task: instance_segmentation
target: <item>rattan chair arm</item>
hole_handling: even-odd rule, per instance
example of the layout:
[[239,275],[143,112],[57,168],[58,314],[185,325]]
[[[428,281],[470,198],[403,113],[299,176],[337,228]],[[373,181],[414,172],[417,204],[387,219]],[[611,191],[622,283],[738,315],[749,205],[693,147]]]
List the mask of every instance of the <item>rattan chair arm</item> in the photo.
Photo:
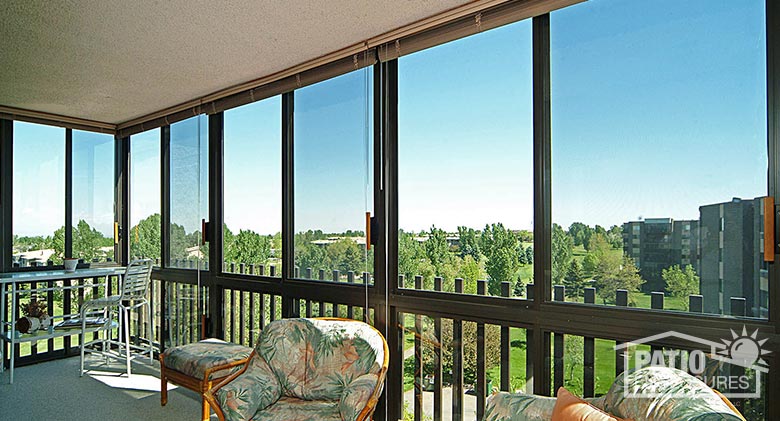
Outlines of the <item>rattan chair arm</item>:
[[[222,366],[222,370],[227,366],[232,367],[241,364],[243,360],[243,367],[238,371],[232,374],[203,394],[204,397],[210,405],[218,417],[219,421],[225,421],[224,413],[215,396],[214,396],[217,391],[234,380],[245,372],[249,366],[248,361],[256,355],[254,349],[251,354],[246,359],[238,361],[229,365]],[[207,370],[206,378],[208,378],[209,371]]]

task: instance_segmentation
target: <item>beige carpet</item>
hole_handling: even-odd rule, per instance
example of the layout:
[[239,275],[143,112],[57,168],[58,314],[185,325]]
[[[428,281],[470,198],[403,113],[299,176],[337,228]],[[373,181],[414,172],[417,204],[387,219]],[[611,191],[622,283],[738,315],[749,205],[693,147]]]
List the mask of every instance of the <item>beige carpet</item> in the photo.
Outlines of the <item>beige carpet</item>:
[[124,421],[137,420],[149,421],[158,420],[200,420],[200,400],[197,394],[184,388],[169,385],[169,403],[161,408],[159,395],[160,385],[158,364],[150,365],[148,359],[143,363],[133,362],[133,375],[129,378],[124,374],[122,365],[114,363],[107,366],[97,357],[90,357],[88,366],[92,370],[79,378],[79,358],[75,357],[23,367],[15,370],[13,386],[8,384],[9,374],[7,370],[0,374],[0,420],[75,420],[120,420]]

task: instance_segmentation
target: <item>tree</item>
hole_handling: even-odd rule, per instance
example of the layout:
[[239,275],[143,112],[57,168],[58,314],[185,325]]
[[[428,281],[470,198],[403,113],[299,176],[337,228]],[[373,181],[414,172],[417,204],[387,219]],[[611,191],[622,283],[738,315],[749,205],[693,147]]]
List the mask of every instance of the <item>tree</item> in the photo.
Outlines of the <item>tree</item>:
[[513,296],[518,297],[524,296],[523,295],[525,288],[525,284],[520,277],[518,277],[514,285],[513,291],[512,292]]
[[568,233],[572,238],[575,246],[582,246],[587,250],[590,238],[594,231],[587,225],[583,223],[579,222],[573,222],[568,229]]
[[308,242],[298,240],[295,244],[295,256],[296,266],[300,267],[301,276],[305,276],[307,269],[311,268],[313,272],[312,276],[316,277],[319,269],[326,269],[327,263],[326,253],[324,247]]
[[518,239],[521,243],[532,243],[533,241],[533,234],[531,231],[525,230],[519,230],[516,234],[516,235]]
[[[685,298],[691,295],[698,294],[700,285],[699,278],[696,274],[691,265],[686,265],[682,270],[678,264],[662,270],[662,277],[666,285],[665,291],[673,297]],[[685,299],[685,305],[688,306],[688,301]]]
[[[441,338],[435,338],[431,323],[426,323],[422,334],[424,343],[434,346],[423,346],[423,374],[434,374],[434,347],[441,346],[441,356],[444,374],[450,372],[452,368],[453,348],[452,319],[442,319]],[[463,357],[464,379],[465,383],[472,383],[476,381],[477,366],[476,358],[477,331],[475,322],[464,322],[462,326],[462,342],[464,350]],[[500,364],[500,325],[487,324],[485,328],[484,338],[486,351],[485,356],[486,371]],[[413,364],[414,358],[406,359]]]
[[407,277],[412,277],[419,272],[419,264],[422,257],[422,252],[420,248],[420,243],[415,239],[413,234],[400,230],[398,239],[399,243],[398,256],[398,274]]
[[604,235],[602,234],[594,234],[590,240],[590,247],[583,260],[583,270],[586,276],[597,278],[611,271],[616,267],[620,265],[621,254],[614,251]]
[[479,241],[479,232],[471,228],[460,226],[458,228],[460,257],[464,258],[467,256],[471,256],[475,261],[479,261],[481,257],[481,253]]
[[170,238],[169,240],[170,260],[186,260],[190,257],[189,255],[188,248],[200,245],[200,239],[193,236],[187,235],[185,227],[176,223],[171,223],[169,227],[169,232]]
[[585,282],[584,282],[586,278],[581,266],[577,260],[573,259],[567,271],[563,281],[567,294],[573,296],[581,296],[584,294]]
[[141,258],[160,259],[160,250],[161,238],[160,234],[161,224],[160,214],[156,213],[142,220],[127,233],[123,234],[129,236],[131,251],[132,258]]
[[80,220],[72,231],[72,257],[82,259],[88,262],[98,259],[106,258],[106,253],[100,248],[112,246],[113,242],[111,238],[105,237],[102,233],[91,227],[85,220]]
[[65,232],[64,225],[54,232],[50,242],[46,243],[42,241],[41,250],[49,247],[53,248],[55,252],[50,258],[54,264],[62,264],[65,257]]
[[349,238],[342,238],[335,242],[328,245],[326,252],[330,268],[339,270],[343,275],[350,271],[361,273],[365,270],[365,257],[364,252],[360,250],[360,246],[354,241]]
[[224,237],[224,248],[223,252],[225,261],[229,263],[243,263],[247,265],[253,264],[260,265],[266,265],[271,253],[271,246],[272,238],[269,236],[263,236],[251,230],[240,230],[238,234]]
[[558,224],[553,224],[552,231],[552,279],[553,285],[561,285],[569,265],[572,258],[573,240]]
[[528,246],[525,250],[526,260],[527,264],[532,265],[534,262],[534,251],[532,246]]
[[515,274],[520,266],[518,257],[519,243],[516,236],[499,222],[485,227],[481,235],[482,243],[482,249],[487,259],[486,266],[486,271],[488,275],[488,290],[491,295],[500,296],[501,292],[501,282],[515,280]]
[[432,226],[429,231],[427,240],[423,244],[423,249],[427,258],[434,267],[436,276],[445,276],[450,273],[445,270],[450,262],[450,252],[446,237],[446,233],[442,230]]
[[617,225],[613,225],[607,233],[607,239],[613,248],[621,249],[623,245],[622,232],[622,227]]
[[619,264],[613,266],[612,260],[608,259],[602,262],[601,265],[603,271],[596,279],[596,286],[599,295],[605,304],[610,303],[614,303],[616,299],[616,291],[620,289],[626,290],[630,292],[636,292],[645,281],[640,277],[639,272],[631,258],[625,256],[621,259]]
[[470,255],[466,255],[462,260],[458,258],[458,268],[456,276],[464,280],[464,293],[469,294],[477,294],[477,289],[476,284],[478,280],[483,279],[483,271],[478,261],[477,261]]

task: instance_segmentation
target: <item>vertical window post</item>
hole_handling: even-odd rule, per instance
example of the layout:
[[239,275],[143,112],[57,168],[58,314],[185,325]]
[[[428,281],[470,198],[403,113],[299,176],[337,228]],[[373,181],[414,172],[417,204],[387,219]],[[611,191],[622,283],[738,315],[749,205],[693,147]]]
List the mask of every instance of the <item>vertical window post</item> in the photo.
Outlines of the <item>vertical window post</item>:
[[[534,169],[534,276],[536,293],[534,297],[533,306],[538,312],[542,303],[550,299],[551,289],[551,186],[551,141],[550,84],[550,57],[549,14],[533,17],[533,97]],[[538,325],[533,328],[533,389],[536,394],[548,395],[550,391],[550,359],[549,332],[543,332]]]
[[0,272],[5,272],[10,270],[12,266],[12,260],[11,258],[13,246],[12,219],[13,177],[13,121],[10,120],[0,119]]
[[[295,259],[294,234],[294,92],[287,92],[282,95],[282,195],[282,270],[281,277],[283,283],[294,276]],[[292,299],[283,295],[282,302],[282,317],[292,317],[298,313],[298,309],[293,308]]]
[[208,194],[210,231],[209,235],[212,240],[209,246],[209,289],[208,328],[210,337],[223,337],[223,303],[222,299],[223,293],[222,289],[215,281],[217,276],[221,274],[223,267],[223,231],[224,187],[223,181],[224,177],[224,113],[220,112],[209,116],[208,128],[209,138],[209,158],[208,163],[209,190]]

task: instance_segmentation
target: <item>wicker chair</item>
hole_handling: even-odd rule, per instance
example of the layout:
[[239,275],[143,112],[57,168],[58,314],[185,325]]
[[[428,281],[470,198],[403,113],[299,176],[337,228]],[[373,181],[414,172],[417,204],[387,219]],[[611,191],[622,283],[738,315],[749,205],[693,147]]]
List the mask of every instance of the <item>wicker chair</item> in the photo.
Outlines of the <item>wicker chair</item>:
[[255,420],[283,420],[360,421],[371,419],[382,390],[388,364],[388,349],[384,337],[370,325],[354,320],[327,318],[312,319],[288,319],[278,320],[266,326],[248,363],[235,373],[204,395],[222,421]]

